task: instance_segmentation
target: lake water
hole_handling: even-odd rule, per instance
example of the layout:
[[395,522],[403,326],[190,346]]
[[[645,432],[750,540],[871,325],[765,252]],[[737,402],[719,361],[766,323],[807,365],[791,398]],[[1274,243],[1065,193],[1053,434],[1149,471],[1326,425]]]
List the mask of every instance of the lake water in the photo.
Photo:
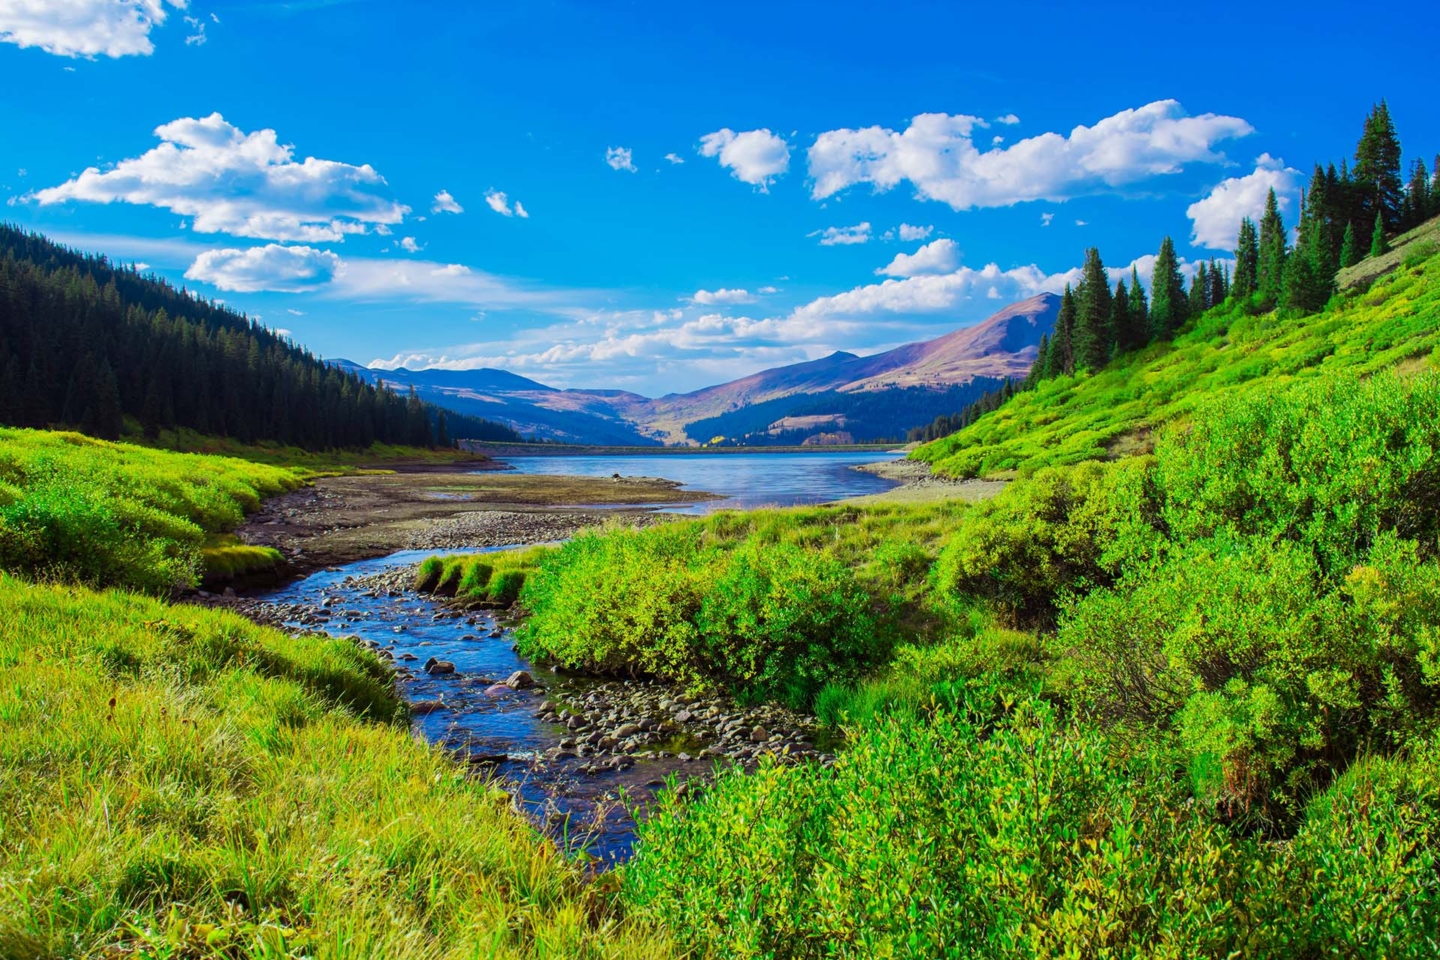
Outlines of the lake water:
[[666,454],[618,456],[526,456],[501,458],[520,473],[609,477],[613,475],[662,477],[682,483],[686,488],[718,494],[726,499],[665,508],[677,512],[704,513],[716,510],[815,504],[849,497],[883,492],[896,486],[895,482],[853,468],[859,465],[897,459],[892,452],[829,452],[823,453]]

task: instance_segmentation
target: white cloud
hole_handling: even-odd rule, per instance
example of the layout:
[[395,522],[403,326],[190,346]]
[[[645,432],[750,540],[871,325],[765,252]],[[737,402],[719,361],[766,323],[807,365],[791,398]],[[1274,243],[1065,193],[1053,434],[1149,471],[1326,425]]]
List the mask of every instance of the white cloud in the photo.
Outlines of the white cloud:
[[507,217],[517,216],[521,218],[528,218],[529,214],[520,202],[516,201],[512,207],[506,193],[491,189],[486,192],[485,197],[486,202],[493,211]]
[[766,285],[759,287],[757,293],[764,295],[770,295],[779,292],[778,288],[772,285]]
[[287,308],[286,312],[292,315],[297,316],[302,316],[307,315],[305,311],[292,308]]
[[622,171],[637,172],[637,168],[633,162],[631,149],[622,147],[608,147],[605,154],[605,161],[613,170]]
[[1046,212],[1041,214],[1041,218],[1042,226],[1046,227],[1050,226],[1055,215],[1053,212]]
[[753,185],[765,193],[774,178],[787,172],[790,154],[787,142],[766,128],[737,133],[727,127],[701,137],[700,153],[706,157],[717,157],[721,166],[730,169],[734,178]]
[[1014,114],[1010,113],[1000,117],[997,117],[994,122],[1003,125],[1015,125],[1020,123],[1020,118]]
[[277,335],[283,337],[289,337],[293,336],[293,332],[287,328],[275,328],[273,332]]
[[434,197],[431,209],[431,213],[445,213],[460,214],[465,211],[448,190],[442,189]]
[[755,302],[756,298],[744,289],[733,289],[721,288],[715,291],[697,290],[690,299],[693,303],[703,305],[730,304],[743,304]]
[[418,243],[414,237],[405,236],[399,242],[399,246],[407,252],[412,253],[416,253],[424,248]]
[[222,290],[240,292],[277,291],[284,292],[311,291],[329,284],[341,267],[341,259],[332,252],[305,246],[269,245],[244,249],[229,248],[207,251],[199,255],[185,273],[186,279],[209,283]]
[[65,184],[35,192],[27,198],[46,205],[73,200],[103,203],[120,202],[160,207],[192,218],[191,229],[203,233],[223,232],[242,237],[312,242],[341,240],[345,236],[402,222],[409,208],[379,194],[386,182],[369,164],[358,166],[310,157],[299,163],[293,161],[293,147],[280,144],[274,129],[246,134],[215,113],[202,119],[184,118],[156,128],[161,144],[138,157],[122,161],[106,172],[92,166]]
[[1233,250],[1241,220],[1247,216],[1258,222],[1262,215],[1269,190],[1274,188],[1282,213],[1289,209],[1293,195],[1297,194],[1304,182],[1299,171],[1285,166],[1284,161],[1264,152],[1257,160],[1254,172],[1241,177],[1229,178],[1216,185],[1208,196],[1190,205],[1186,213],[1193,223],[1192,242],[1196,246],[1222,250]]
[[930,225],[918,226],[902,223],[898,229],[899,239],[906,242],[925,240],[932,234],[934,227]]
[[187,36],[184,41],[187,46],[198,46],[207,43],[206,28],[206,22],[201,19],[195,17],[185,16],[184,21],[196,32]]
[[959,264],[960,252],[958,245],[951,239],[941,238],[924,245],[913,254],[900,253],[886,266],[876,270],[875,274],[896,277],[911,277],[923,275],[943,274],[953,272]]
[[1188,162],[1221,162],[1224,158],[1212,148],[1220,141],[1254,132],[1244,119],[1210,114],[1190,118],[1177,101],[1166,100],[1123,111],[1089,126],[1077,126],[1066,136],[1048,133],[982,152],[975,146],[971,134],[988,123],[969,115],[921,114],[902,132],[879,127],[834,130],[820,134],[808,155],[813,197],[822,200],[856,184],[869,183],[877,193],[909,180],[919,199],[943,201],[956,210],[1004,206],[1035,199],[1060,201],[1160,175],[1178,172]]
[[129,55],[149,55],[155,50],[149,34],[153,28],[163,25],[168,15],[167,8],[186,9],[186,0],[0,0],[0,41],[26,48],[35,47],[57,56],[93,58],[100,55],[117,58]]
[[665,154],[664,159],[674,165],[679,165],[685,163],[684,159],[673,152]]
[[806,236],[813,237],[820,237],[819,244],[826,246],[864,244],[871,240],[871,225],[868,221],[847,227],[829,227],[822,230],[814,231]]
[[1081,219],[1076,219],[1074,224],[1078,227],[1083,227],[1088,225],[1088,221]]

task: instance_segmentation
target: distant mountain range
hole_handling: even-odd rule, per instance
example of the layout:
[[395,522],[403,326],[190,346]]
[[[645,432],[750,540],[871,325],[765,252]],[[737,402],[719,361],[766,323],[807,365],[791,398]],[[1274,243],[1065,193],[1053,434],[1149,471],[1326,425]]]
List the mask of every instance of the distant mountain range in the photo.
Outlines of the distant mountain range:
[[1007,377],[1024,377],[1033,362],[1042,336],[1052,332],[1060,298],[1047,293],[1010,305],[982,322],[936,338],[865,357],[841,351],[819,359],[765,370],[737,380],[686,393],[652,399],[620,390],[558,389],[503,370],[381,370],[338,360],[335,364],[375,382],[381,380],[404,389],[413,384],[424,400],[464,413],[506,423],[523,434],[565,442],[604,444],[690,443],[750,435],[749,443],[776,437],[796,443],[806,434],[846,433],[856,440],[900,437],[906,429],[959,409]]

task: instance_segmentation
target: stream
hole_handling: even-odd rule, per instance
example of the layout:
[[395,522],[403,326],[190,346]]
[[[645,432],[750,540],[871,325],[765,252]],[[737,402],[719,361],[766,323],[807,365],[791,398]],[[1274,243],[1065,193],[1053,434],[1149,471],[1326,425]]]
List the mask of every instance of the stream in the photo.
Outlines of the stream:
[[[411,706],[415,733],[503,780],[516,807],[565,848],[590,854],[602,867],[628,858],[635,840],[635,810],[668,783],[705,780],[720,763],[754,764],[766,752],[786,760],[831,759],[816,746],[816,733],[803,718],[775,706],[743,708],[719,698],[693,698],[661,683],[605,681],[561,674],[531,664],[514,652],[512,631],[488,611],[462,611],[409,589],[412,566],[439,550],[401,552],[315,573],[286,587],[255,598],[271,618],[292,629],[320,630],[336,637],[349,637],[395,661],[398,691]],[[521,670],[533,676],[536,686],[516,690],[504,682]],[[454,664],[454,673],[431,675],[423,667],[432,658]]]

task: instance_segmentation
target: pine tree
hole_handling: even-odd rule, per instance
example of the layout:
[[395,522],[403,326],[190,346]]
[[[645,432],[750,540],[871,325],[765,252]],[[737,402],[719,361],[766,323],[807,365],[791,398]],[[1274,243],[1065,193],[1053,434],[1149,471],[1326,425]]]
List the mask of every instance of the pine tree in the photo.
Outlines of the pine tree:
[[1170,339],[1189,317],[1189,304],[1172,239],[1167,236],[1163,240],[1155,262],[1152,278],[1150,301],[1150,330],[1154,339]]
[[1207,309],[1207,296],[1209,289],[1209,273],[1206,263],[1202,261],[1198,266],[1196,275],[1192,281],[1188,298],[1190,314],[1197,316]]
[[1390,249],[1385,230],[1383,211],[1377,211],[1375,223],[1372,229],[1372,239],[1369,253],[1369,257],[1377,257],[1388,253]]
[[1073,374],[1075,367],[1075,360],[1073,342],[1075,328],[1076,308],[1075,298],[1071,286],[1067,284],[1063,293],[1061,305],[1057,314],[1054,337],[1051,342],[1052,364],[1055,376]]
[[1113,310],[1108,278],[1097,247],[1086,250],[1081,283],[1076,297],[1073,351],[1075,366],[1098,370],[1108,362],[1113,351],[1114,335],[1110,323]]
[[1135,322],[1132,310],[1132,297],[1123,278],[1117,284],[1112,300],[1111,328],[1114,334],[1117,352],[1124,352],[1136,349],[1144,344],[1145,336],[1144,324]]
[[1257,280],[1262,306],[1266,309],[1272,309],[1280,301],[1284,288],[1284,273],[1287,254],[1287,244],[1284,225],[1278,207],[1278,200],[1272,187],[1268,193],[1264,213],[1260,222]]
[[1340,254],[1340,268],[1346,268],[1354,266],[1360,259],[1353,223],[1347,222]]
[[1387,231],[1399,227],[1403,197],[1401,174],[1401,146],[1388,111],[1388,104],[1382,99],[1366,118],[1361,138],[1357,145],[1354,177],[1366,206],[1365,213],[1378,216]]
[[451,442],[448,435],[446,413],[442,410],[437,412],[436,423],[436,446],[442,448],[447,448],[451,446]]
[[1258,290],[1259,241],[1255,223],[1247,217],[1242,220],[1236,244],[1235,255],[1236,264],[1231,286],[1233,294],[1237,300],[1246,301]]
[[1140,345],[1149,341],[1149,306],[1147,296],[1138,276],[1138,270],[1132,263],[1132,274],[1129,292],[1130,299],[1129,310],[1130,321],[1137,333],[1137,340]]
[[1422,160],[1416,159],[1412,165],[1411,176],[1404,201],[1405,207],[1405,221],[1402,228],[1409,229],[1427,220],[1432,205],[1430,190],[1429,174]]
[[1217,263],[1213,257],[1209,263],[1209,269],[1208,273],[1209,285],[1206,296],[1207,309],[1218,306],[1224,303],[1228,296],[1229,281],[1228,276]]

